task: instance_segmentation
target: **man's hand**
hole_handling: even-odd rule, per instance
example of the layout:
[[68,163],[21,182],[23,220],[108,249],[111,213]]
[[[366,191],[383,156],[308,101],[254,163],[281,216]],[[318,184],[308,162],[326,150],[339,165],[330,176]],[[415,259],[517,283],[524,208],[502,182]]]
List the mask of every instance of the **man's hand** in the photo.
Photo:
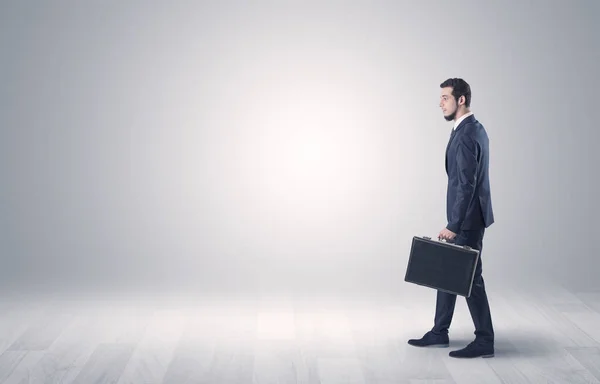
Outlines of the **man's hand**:
[[456,237],[456,233],[455,233],[451,231],[446,228],[443,228],[438,235],[438,239],[443,240],[452,240]]

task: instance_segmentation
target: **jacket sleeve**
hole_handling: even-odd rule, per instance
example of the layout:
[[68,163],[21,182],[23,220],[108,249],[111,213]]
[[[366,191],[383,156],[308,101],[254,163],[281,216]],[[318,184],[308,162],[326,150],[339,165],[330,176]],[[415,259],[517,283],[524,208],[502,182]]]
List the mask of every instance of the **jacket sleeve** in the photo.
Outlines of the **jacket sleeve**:
[[478,161],[479,147],[475,140],[464,133],[458,137],[457,153],[456,158],[458,183],[455,202],[451,210],[450,221],[447,226],[447,229],[455,233],[459,233],[465,219],[467,210],[474,194],[477,181]]

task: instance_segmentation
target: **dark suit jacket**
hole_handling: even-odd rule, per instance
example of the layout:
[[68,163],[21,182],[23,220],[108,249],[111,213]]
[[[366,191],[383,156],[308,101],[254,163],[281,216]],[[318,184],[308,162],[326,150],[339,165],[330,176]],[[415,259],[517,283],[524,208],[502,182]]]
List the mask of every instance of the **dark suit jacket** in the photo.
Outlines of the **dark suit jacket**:
[[483,125],[478,122],[474,115],[470,115],[461,122],[453,132],[449,141],[446,152],[446,171],[448,176],[447,197],[447,229],[457,234],[462,230],[470,230],[486,228],[495,222],[492,208],[489,175],[489,140]]

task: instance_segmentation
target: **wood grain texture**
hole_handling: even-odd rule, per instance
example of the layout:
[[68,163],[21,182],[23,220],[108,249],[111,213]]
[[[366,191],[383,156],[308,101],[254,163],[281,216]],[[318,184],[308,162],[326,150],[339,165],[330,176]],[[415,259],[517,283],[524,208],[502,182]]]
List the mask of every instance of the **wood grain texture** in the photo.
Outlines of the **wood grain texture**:
[[97,300],[58,303],[49,299],[14,300],[2,298],[3,315],[0,319],[0,383],[30,384],[71,383],[252,383],[328,384],[343,383],[377,384],[546,383],[600,383],[600,312],[600,295],[596,292],[571,292],[557,285],[524,291],[510,286],[500,292],[489,291],[496,336],[496,356],[491,359],[451,359],[448,351],[464,347],[474,338],[472,321],[463,298],[457,300],[455,316],[450,330],[451,346],[443,349],[415,348],[407,344],[407,339],[419,337],[432,326],[435,297],[434,291],[421,290],[417,299],[412,295],[370,302],[301,299],[290,297],[263,298],[252,301],[195,300],[191,303],[137,302]]
[[83,368],[73,381],[74,384],[101,383],[116,383],[121,376],[133,352],[134,344],[118,343],[100,343],[91,355]]

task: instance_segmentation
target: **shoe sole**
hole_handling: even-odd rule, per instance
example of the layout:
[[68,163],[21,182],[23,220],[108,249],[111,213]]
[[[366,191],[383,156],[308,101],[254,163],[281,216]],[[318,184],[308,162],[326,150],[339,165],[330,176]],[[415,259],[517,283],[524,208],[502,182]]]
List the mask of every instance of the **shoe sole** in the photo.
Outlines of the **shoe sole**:
[[415,347],[424,348],[445,348],[449,347],[449,344],[440,344],[422,345],[418,345],[407,343],[410,345]]
[[494,357],[494,356],[493,352],[492,354],[483,355],[479,356],[472,356],[474,357],[466,356],[449,356],[453,358],[466,359],[479,358],[477,357],[484,358],[490,358]]

